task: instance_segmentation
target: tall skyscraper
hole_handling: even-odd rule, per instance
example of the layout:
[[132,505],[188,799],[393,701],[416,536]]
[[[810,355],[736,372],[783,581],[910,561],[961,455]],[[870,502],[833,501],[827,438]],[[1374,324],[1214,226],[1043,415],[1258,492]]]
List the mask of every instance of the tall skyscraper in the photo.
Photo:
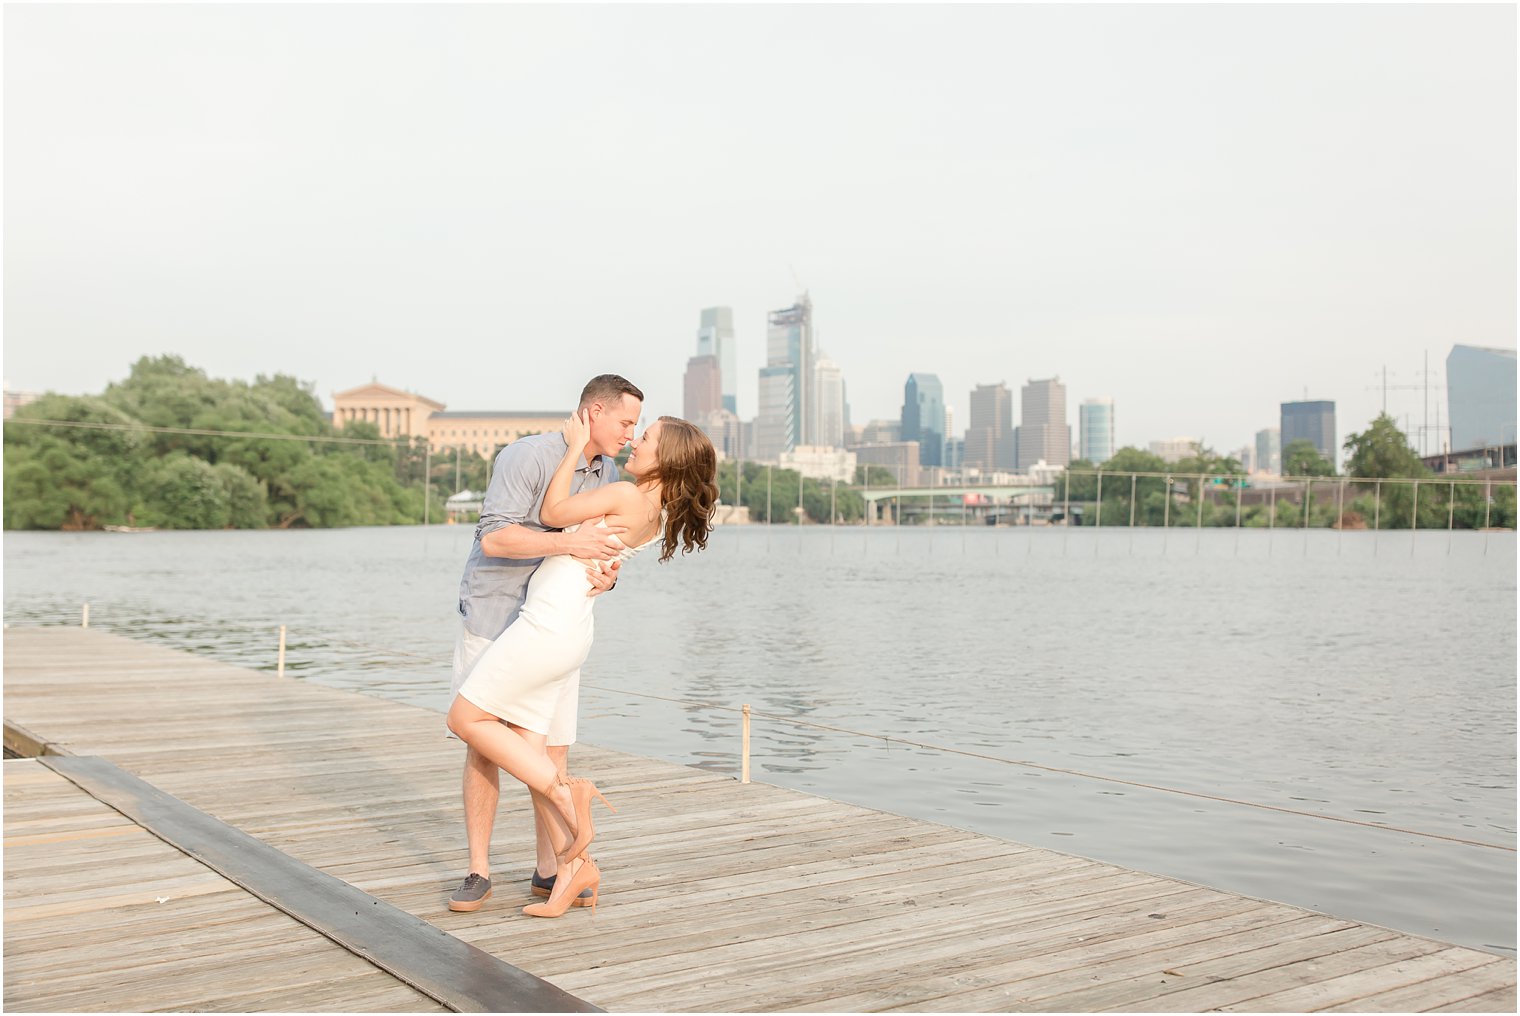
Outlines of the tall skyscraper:
[[1463,451],[1516,442],[1516,402],[1517,368],[1516,350],[1460,345],[1454,346],[1446,361],[1451,451]]
[[718,408],[698,417],[687,418],[705,432],[714,445],[720,459],[736,459],[748,457],[745,432],[746,428],[736,415],[722,408]]
[[969,398],[969,425],[965,437],[964,464],[987,471],[998,470],[1010,471],[1016,468],[1016,457],[1013,439],[1011,391],[1003,381],[992,385],[979,385],[971,391]]
[[817,431],[814,441],[815,445],[831,448],[843,448],[845,443],[845,430],[847,423],[847,410],[845,398],[845,386],[841,370],[833,361],[821,355],[815,365],[815,389],[817,400]]
[[942,384],[935,374],[913,373],[907,379],[901,416],[901,440],[907,442],[919,442],[920,466],[943,466],[943,450],[946,426]]
[[1244,472],[1248,474],[1256,472],[1255,459],[1255,449],[1253,445],[1245,445],[1235,450],[1232,455],[1240,464]]
[[697,356],[713,356],[717,359],[721,376],[722,408],[737,414],[736,401],[737,369],[736,364],[736,347],[731,308],[724,306],[703,309],[700,314]]
[[684,391],[683,414],[688,421],[697,421],[713,411],[724,408],[721,387],[721,373],[718,357],[711,355],[698,355],[689,359],[684,379]]
[[767,364],[760,372],[760,404],[756,424],[756,454],[760,459],[774,461],[781,453],[802,445],[813,445],[818,423],[815,366],[817,356],[812,323],[812,303],[805,292],[792,307],[768,313]]
[[1334,466],[1338,465],[1339,458],[1336,440],[1335,405],[1334,401],[1302,401],[1281,403],[1280,431],[1281,445],[1285,448],[1295,440],[1308,440],[1317,448],[1322,456]]
[[1114,402],[1112,398],[1104,397],[1086,398],[1079,408],[1079,457],[1095,464],[1102,464],[1112,457],[1116,450]]
[[1017,461],[1019,470],[1026,470],[1043,460],[1049,466],[1066,466],[1070,463],[1071,429],[1066,420],[1066,386],[1057,378],[1030,381],[1021,389],[1021,423],[1016,433]]
[[1267,428],[1255,433],[1254,471],[1275,475],[1281,474],[1281,451],[1280,432],[1278,428]]
[[789,363],[762,367],[759,372],[759,404],[754,426],[754,455],[759,461],[776,462],[782,453],[798,446],[800,424],[794,412],[796,405],[796,376]]

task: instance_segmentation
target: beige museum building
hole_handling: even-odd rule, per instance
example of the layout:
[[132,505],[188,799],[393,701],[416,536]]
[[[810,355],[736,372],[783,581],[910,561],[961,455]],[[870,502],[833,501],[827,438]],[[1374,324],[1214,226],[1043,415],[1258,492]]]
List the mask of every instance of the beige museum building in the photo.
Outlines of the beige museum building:
[[334,394],[332,421],[335,428],[341,428],[350,421],[363,420],[376,424],[382,437],[426,438],[433,452],[453,448],[491,458],[497,450],[521,437],[547,431],[558,431],[570,410],[543,412],[483,411],[446,412],[444,403],[375,382]]

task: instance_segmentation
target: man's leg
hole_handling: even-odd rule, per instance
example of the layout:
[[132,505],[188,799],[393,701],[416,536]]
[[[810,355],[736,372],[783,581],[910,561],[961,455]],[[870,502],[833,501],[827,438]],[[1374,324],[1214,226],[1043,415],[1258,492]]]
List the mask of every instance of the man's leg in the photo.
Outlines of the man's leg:
[[[469,856],[468,874],[448,903],[451,910],[468,912],[478,909],[490,895],[490,844],[499,797],[499,769],[472,747],[467,746],[462,778],[462,799]],[[492,640],[472,635],[464,629],[462,623],[456,634],[450,702],[455,697],[467,676]]]
[[469,852],[469,871],[488,879],[490,874],[490,843],[499,800],[499,768],[470,746],[467,750],[463,780],[463,800],[467,841]]

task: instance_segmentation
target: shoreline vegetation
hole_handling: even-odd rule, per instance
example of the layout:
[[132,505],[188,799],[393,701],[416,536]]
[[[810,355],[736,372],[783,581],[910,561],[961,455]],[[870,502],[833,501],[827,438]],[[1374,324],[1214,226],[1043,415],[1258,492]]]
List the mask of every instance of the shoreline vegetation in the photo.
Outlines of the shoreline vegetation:
[[[47,394],[20,409],[4,428],[4,527],[8,530],[100,530],[314,528],[416,524],[445,518],[448,492],[485,489],[490,465],[484,457],[450,448],[430,456],[424,439],[383,439],[374,424],[360,421],[333,429],[310,384],[281,373],[247,382],[213,379],[176,356],[140,357],[126,378],[93,397]],[[1449,486],[1426,468],[1390,417],[1380,415],[1364,432],[1349,435],[1344,478],[1306,441],[1283,448],[1283,461],[1294,477],[1324,479],[1305,499],[1302,488],[1265,503],[1251,493],[1241,464],[1198,445],[1193,456],[1173,464],[1136,448],[1123,448],[1100,467],[1111,482],[1100,488],[1095,463],[1073,461],[1055,499],[1072,508],[1073,525],[1152,526],[1378,528],[1515,528],[1516,492],[1513,481]],[[718,481],[724,504],[740,503],[757,523],[863,522],[867,505],[858,490],[759,463],[720,462]],[[896,486],[893,472],[881,466],[860,466],[854,483],[880,489]],[[1374,484],[1374,480],[1433,480],[1417,493],[1409,482]],[[1347,482],[1343,498],[1330,492],[1338,478]],[[1134,484],[1112,482],[1133,472]]]
[[[310,385],[287,375],[259,376],[251,383],[213,379],[176,356],[139,358],[124,381],[111,383],[100,396],[46,395],[19,409],[4,430],[4,525],[6,529],[97,530],[110,526],[169,529],[319,528],[417,523],[423,519],[424,443],[383,440],[374,424],[360,421],[335,431]],[[442,486],[433,486],[433,518],[444,517]],[[455,474],[455,461],[445,455],[433,467]],[[469,476],[484,475],[485,462],[474,455]],[[66,422],[75,426],[24,425],[28,419]],[[234,433],[163,433],[152,428]]]

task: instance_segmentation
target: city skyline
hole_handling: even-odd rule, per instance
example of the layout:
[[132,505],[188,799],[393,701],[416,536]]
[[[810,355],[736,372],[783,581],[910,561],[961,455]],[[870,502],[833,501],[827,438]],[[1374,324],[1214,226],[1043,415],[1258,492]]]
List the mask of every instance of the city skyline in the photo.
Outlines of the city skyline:
[[94,392],[123,377],[137,356],[173,353],[221,378],[287,373],[314,384],[323,401],[369,376],[398,380],[466,406],[534,409],[572,399],[587,376],[614,370],[646,389],[650,414],[678,412],[697,311],[732,310],[738,417],[754,419],[767,313],[809,290],[817,306],[816,340],[846,379],[854,422],[898,416],[902,379],[916,370],[938,375],[961,436],[976,385],[1060,374],[1075,400],[1102,393],[1123,407],[1121,445],[1193,433],[1220,451],[1248,444],[1288,400],[1334,400],[1341,431],[1361,430],[1386,406],[1431,448],[1451,345],[1511,348],[1515,335],[1515,8],[1503,6],[892,7],[22,6],[7,8],[5,377],[17,389]]

